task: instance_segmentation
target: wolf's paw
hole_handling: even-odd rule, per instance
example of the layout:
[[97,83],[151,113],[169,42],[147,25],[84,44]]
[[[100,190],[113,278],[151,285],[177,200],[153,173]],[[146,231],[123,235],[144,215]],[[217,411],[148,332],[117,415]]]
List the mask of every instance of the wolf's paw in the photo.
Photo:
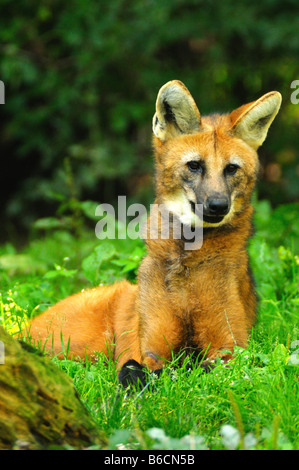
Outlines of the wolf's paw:
[[120,371],[118,376],[119,384],[125,388],[127,388],[131,385],[135,386],[135,388],[143,388],[150,383],[156,378],[160,376],[162,369],[151,371],[146,367],[142,365],[135,360],[131,359],[124,364]]
[[213,360],[203,360],[200,365],[204,372],[208,373],[209,372],[215,368],[215,361]]
[[124,364],[119,373],[118,378],[120,385],[126,388],[133,384],[138,387],[138,386],[143,388],[146,384],[146,378],[144,368],[141,364],[134,360],[129,360]]
[[[132,359],[124,364],[119,373],[118,378],[119,383],[122,387],[127,388],[132,385],[136,388],[142,389],[154,378],[159,377],[163,369],[157,369],[153,371],[149,371],[147,368],[136,361]],[[215,365],[212,361],[206,360],[201,362],[201,368],[204,370],[202,371],[207,373],[214,369]],[[193,368],[193,364],[187,364],[186,369],[191,371]],[[170,371],[171,376],[174,371]]]

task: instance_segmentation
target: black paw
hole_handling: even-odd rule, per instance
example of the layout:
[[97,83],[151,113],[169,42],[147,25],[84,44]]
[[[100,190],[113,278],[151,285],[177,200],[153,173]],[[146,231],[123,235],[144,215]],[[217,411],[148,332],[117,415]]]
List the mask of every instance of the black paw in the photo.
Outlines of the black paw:
[[215,368],[215,363],[208,360],[203,360],[205,361],[202,361],[200,365],[204,372],[208,373],[209,372]]
[[134,385],[140,388],[141,387],[143,388],[146,384],[146,374],[143,367],[137,361],[133,360],[129,360],[122,367],[118,376],[119,383],[125,388],[129,387],[130,385]]
[[[124,364],[119,373],[118,378],[119,383],[122,387],[127,388],[132,385],[136,388],[143,389],[151,380],[151,376],[153,373],[156,377],[160,376],[163,369],[159,369],[154,371],[149,372],[146,368],[136,361],[132,359]],[[201,362],[200,366],[204,372],[209,372],[215,368],[215,364],[207,360]],[[186,364],[185,369],[189,371],[193,370],[195,364]]]

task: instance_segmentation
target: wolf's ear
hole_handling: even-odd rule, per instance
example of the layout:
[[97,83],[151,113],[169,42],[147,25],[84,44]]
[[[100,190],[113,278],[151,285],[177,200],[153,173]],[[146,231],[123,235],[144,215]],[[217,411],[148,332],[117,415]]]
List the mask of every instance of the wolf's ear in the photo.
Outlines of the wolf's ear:
[[167,82],[159,91],[156,103],[156,112],[153,118],[153,131],[156,137],[163,141],[164,141],[171,137],[175,137],[179,135],[194,133],[199,131],[201,121],[200,114],[193,98],[188,90],[183,83],[177,80],[172,80],[174,81]]
[[240,138],[256,150],[264,142],[269,128],[279,110],[281,103],[281,94],[276,91],[272,91],[262,96],[262,97],[255,101],[240,107],[231,113],[230,117],[231,117],[232,126],[230,130],[235,136]]

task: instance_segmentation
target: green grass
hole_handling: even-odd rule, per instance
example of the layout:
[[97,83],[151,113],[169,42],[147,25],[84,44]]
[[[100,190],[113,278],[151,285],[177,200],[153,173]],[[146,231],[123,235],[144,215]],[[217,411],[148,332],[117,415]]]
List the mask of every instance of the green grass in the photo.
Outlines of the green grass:
[[[211,373],[203,374],[199,366],[190,372],[183,367],[178,370],[172,362],[159,378],[151,377],[150,385],[142,392],[136,391],[130,394],[118,388],[115,365],[99,354],[96,363],[53,359],[57,366],[71,376],[82,401],[107,437],[107,449],[150,449],[299,449],[298,377],[299,369],[299,301],[298,295],[299,273],[299,233],[298,204],[281,206],[273,211],[267,202],[258,202],[256,206],[255,224],[256,232],[249,246],[251,261],[260,301],[257,323],[252,332],[248,349],[235,351],[235,359],[228,368],[219,363]],[[0,247],[0,270],[1,282],[0,315],[2,322],[11,334],[16,334],[26,321],[60,299],[83,288],[102,283],[110,283],[125,277],[134,282],[139,263],[145,252],[141,240],[131,241],[99,242],[92,231],[81,228],[75,237],[65,230],[50,229],[36,234],[26,248],[19,252],[10,243]]]

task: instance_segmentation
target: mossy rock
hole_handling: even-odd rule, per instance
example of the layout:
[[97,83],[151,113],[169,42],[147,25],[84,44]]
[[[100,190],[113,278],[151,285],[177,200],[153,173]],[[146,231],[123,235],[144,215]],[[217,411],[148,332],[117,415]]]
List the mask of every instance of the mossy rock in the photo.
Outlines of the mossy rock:
[[62,446],[80,449],[94,445],[101,448],[104,442],[101,432],[80,400],[71,379],[46,357],[38,354],[34,348],[28,347],[7,334],[0,325],[0,336],[2,356],[0,352],[0,449],[45,449]]

